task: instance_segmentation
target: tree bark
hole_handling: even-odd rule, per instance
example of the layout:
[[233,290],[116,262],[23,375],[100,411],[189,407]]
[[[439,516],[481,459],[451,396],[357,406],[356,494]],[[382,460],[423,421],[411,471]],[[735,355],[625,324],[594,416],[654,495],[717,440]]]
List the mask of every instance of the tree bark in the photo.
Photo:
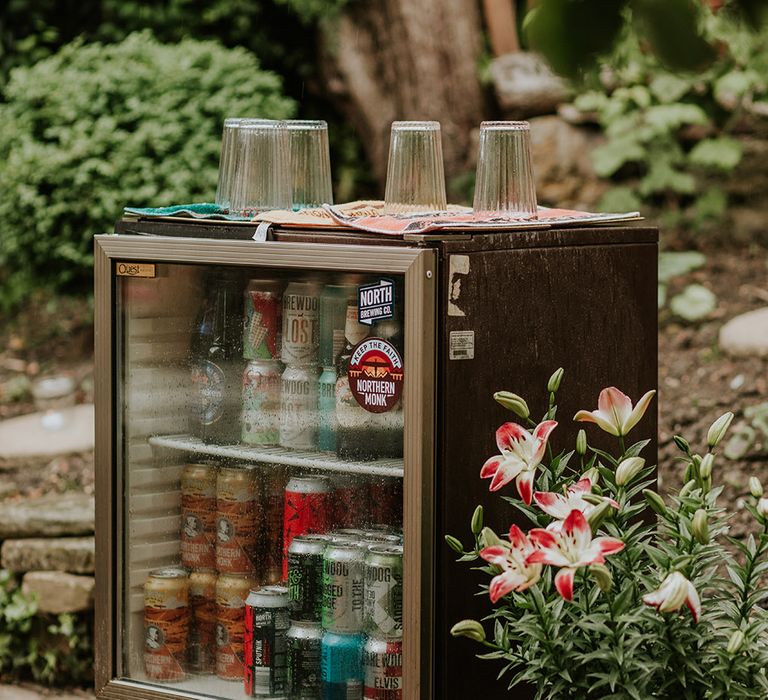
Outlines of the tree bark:
[[437,120],[441,121],[446,175],[448,179],[465,171],[473,160],[469,151],[474,148],[470,131],[477,128],[485,113],[484,93],[480,84],[478,63],[481,51],[481,19],[476,0],[363,0],[351,4],[336,21],[326,23],[321,30],[322,70],[327,89],[353,124],[362,140],[378,180],[383,184],[386,174],[390,125],[393,120]]

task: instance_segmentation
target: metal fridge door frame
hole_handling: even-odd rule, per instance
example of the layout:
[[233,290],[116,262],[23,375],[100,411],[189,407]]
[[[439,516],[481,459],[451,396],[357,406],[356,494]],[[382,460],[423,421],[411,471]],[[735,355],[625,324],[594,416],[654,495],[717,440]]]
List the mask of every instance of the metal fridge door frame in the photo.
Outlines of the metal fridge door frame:
[[408,365],[408,377],[420,379],[405,381],[404,480],[404,623],[403,656],[404,698],[414,700],[432,697],[433,575],[434,549],[434,472],[436,305],[437,255],[433,249],[379,245],[349,245],[314,243],[285,243],[169,237],[152,237],[108,234],[95,237],[95,291],[96,509],[96,558],[97,564],[95,646],[96,650],[95,679],[97,697],[118,700],[202,697],[122,679],[122,634],[121,630],[123,502],[122,474],[118,470],[116,402],[118,396],[115,280],[114,263],[119,260],[164,263],[214,264],[278,268],[403,274],[405,279],[405,354]]

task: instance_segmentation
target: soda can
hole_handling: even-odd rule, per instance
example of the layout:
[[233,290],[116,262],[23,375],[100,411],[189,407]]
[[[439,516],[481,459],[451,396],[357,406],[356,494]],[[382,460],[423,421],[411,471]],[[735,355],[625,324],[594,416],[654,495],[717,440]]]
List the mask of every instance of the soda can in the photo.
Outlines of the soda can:
[[147,676],[152,680],[174,682],[183,680],[185,676],[185,663],[188,650],[190,619],[189,596],[189,578],[185,569],[174,567],[169,567],[151,571],[144,587],[144,610],[145,630],[144,663]]
[[258,550],[263,516],[257,476],[257,468],[249,464],[236,467],[221,467],[217,480],[217,516],[216,569],[221,573],[254,575],[258,569]]
[[326,632],[323,636],[321,642],[321,684],[323,700],[345,700],[362,697],[364,674],[362,664],[362,654],[364,639],[362,634],[347,634],[331,632]]
[[181,476],[181,518],[182,526],[180,542],[181,562],[184,567],[191,569],[214,569],[216,564],[216,526],[217,468],[211,464],[186,464]]
[[325,549],[323,561],[323,588],[322,625],[325,630],[343,633],[355,633],[363,630],[363,622],[365,559],[365,547],[362,543],[342,542],[333,542]]
[[326,365],[323,369],[318,381],[318,448],[323,451],[336,452],[336,387],[337,375],[335,367]]
[[262,467],[262,487],[264,510],[263,529],[261,537],[264,550],[264,564],[263,581],[266,585],[279,583],[282,579],[283,539],[283,531],[285,490],[287,479],[285,466],[276,464],[267,464]]
[[213,571],[196,571],[189,574],[189,600],[191,611],[191,624],[189,642],[189,671],[194,674],[207,675],[215,672],[216,644],[216,592],[217,574]]
[[281,284],[278,280],[254,279],[249,282],[245,294],[245,313],[243,339],[243,357],[252,360],[276,360],[280,358],[280,340],[282,313]]
[[402,637],[403,564],[402,560],[403,550],[401,546],[383,545],[376,544],[369,547],[365,559],[365,587],[363,616],[365,632],[370,635],[390,639]]
[[295,537],[288,548],[288,585],[291,619],[295,621],[303,621],[320,622],[322,605],[323,559],[324,551],[330,540],[329,536],[321,534],[308,534]]
[[299,476],[290,478],[285,490],[283,532],[283,561],[282,580],[287,581],[288,577],[288,549],[294,537],[308,533],[325,533],[328,528],[328,506],[330,486],[327,478],[314,476]]
[[320,295],[319,308],[319,358],[322,365],[327,366],[334,365],[345,344],[344,330],[347,305],[354,296],[354,287],[350,285],[326,285]]
[[365,478],[361,476],[352,474],[337,475],[332,481],[334,487],[333,500],[333,509],[334,514],[333,521],[337,526],[344,529],[359,528],[368,520],[368,514],[370,509],[368,501],[368,486]]
[[393,640],[370,635],[364,645],[363,654],[364,688],[363,699],[368,700],[402,700],[403,696],[402,661],[402,641],[398,639]]
[[391,526],[398,526],[402,524],[403,514],[403,503],[402,480],[395,477],[387,477],[375,476],[368,483],[368,495],[370,507],[369,512],[369,523],[383,524]]
[[314,700],[321,697],[320,663],[322,631],[319,623],[293,620],[287,634],[288,684],[288,697],[292,700]]
[[279,425],[279,445],[291,449],[311,450],[316,448],[317,438],[318,382],[318,371],[315,366],[287,366],[282,374]]
[[216,588],[216,674],[221,679],[242,681],[244,674],[244,641],[246,600],[251,589],[256,586],[256,581],[251,577],[225,574],[218,577]]
[[249,445],[277,445],[279,441],[279,428],[281,393],[281,373],[279,361],[252,360],[247,364],[243,377],[243,404],[241,418],[241,441]]
[[282,302],[282,339],[281,360],[288,365],[318,365],[319,305],[319,286],[313,282],[291,282],[283,293]]
[[254,697],[284,698],[287,691],[288,673],[287,644],[287,635],[290,625],[287,588],[276,586],[268,586],[250,592],[246,602],[245,625],[245,668],[244,683],[246,696]]

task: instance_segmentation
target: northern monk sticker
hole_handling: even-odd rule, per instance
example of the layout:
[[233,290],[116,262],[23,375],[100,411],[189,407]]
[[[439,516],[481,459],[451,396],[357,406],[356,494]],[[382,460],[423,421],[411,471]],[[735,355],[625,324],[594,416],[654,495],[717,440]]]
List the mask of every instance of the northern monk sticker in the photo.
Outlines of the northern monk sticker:
[[358,320],[361,324],[370,325],[377,321],[392,318],[394,314],[395,295],[394,290],[394,281],[383,279],[373,284],[358,287]]
[[381,413],[391,410],[397,405],[402,393],[404,374],[403,361],[396,348],[386,340],[379,338],[367,338],[354,349],[348,368],[348,379],[351,392],[360,406],[371,413]]

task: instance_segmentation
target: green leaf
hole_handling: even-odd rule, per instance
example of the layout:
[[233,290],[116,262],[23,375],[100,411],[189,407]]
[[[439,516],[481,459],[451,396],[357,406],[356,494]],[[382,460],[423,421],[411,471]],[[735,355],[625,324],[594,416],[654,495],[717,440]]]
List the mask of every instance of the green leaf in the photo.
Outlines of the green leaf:
[[642,204],[641,200],[632,188],[624,186],[619,186],[611,188],[604,193],[598,205],[598,211],[605,212],[628,212],[641,210]]
[[639,162],[645,159],[645,150],[633,135],[615,137],[594,149],[591,155],[594,168],[597,175],[601,177],[610,177],[626,163],[635,161]]
[[709,123],[709,118],[702,108],[697,105],[685,103],[656,105],[648,109],[645,114],[645,121],[659,132],[667,132],[676,130],[685,125],[697,125]]
[[710,290],[703,286],[698,284],[690,284],[682,293],[677,295],[670,300],[670,308],[674,314],[687,321],[692,322],[700,321],[710,315],[717,305],[717,301],[715,296]]
[[696,251],[688,251],[684,252],[663,252],[659,254],[659,268],[658,273],[660,281],[667,282],[675,277],[686,274],[703,266],[706,262],[706,258],[704,254]]
[[677,102],[691,89],[691,82],[679,76],[668,73],[661,73],[653,77],[650,86],[651,92],[658,101],[663,104],[667,104]]
[[737,166],[742,157],[743,149],[741,143],[733,138],[725,137],[720,137],[702,140],[689,152],[689,160],[693,165],[724,171],[731,171]]

